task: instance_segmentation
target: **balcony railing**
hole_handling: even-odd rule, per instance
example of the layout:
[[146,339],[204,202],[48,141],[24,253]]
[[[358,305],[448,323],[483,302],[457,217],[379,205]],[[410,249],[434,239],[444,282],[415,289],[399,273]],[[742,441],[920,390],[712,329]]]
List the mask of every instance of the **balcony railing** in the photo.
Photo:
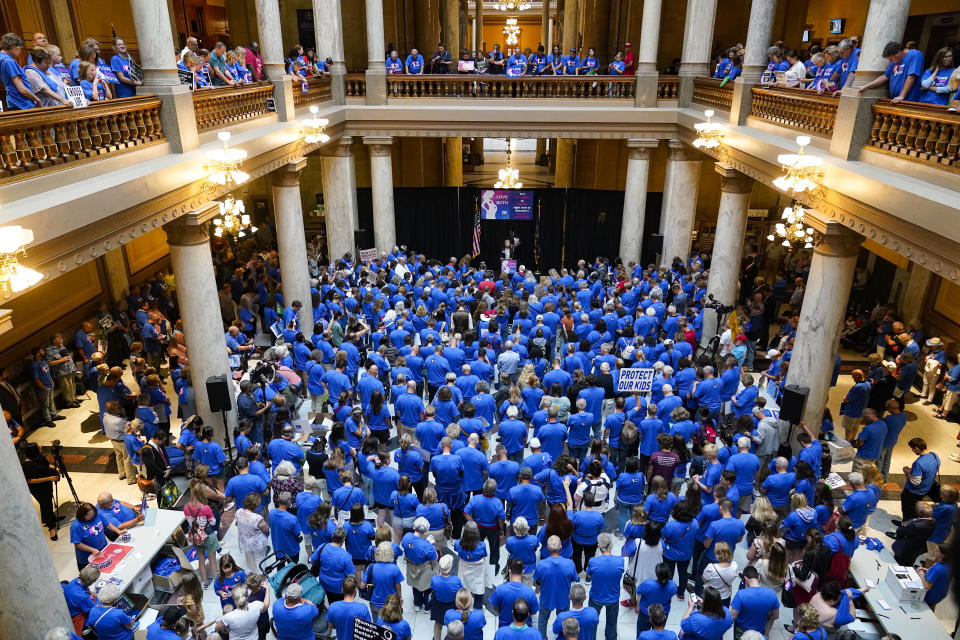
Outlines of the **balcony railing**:
[[725,85],[721,87],[722,79],[696,77],[694,80],[694,89],[691,101],[694,103],[722,110],[729,111],[732,103],[733,87],[733,83],[729,82]]
[[264,116],[268,113],[267,99],[273,96],[273,85],[267,82],[235,87],[227,87],[197,91],[193,95],[193,102],[198,131],[203,132],[229,125]]
[[633,99],[635,91],[635,78],[630,76],[529,76],[514,78],[498,75],[476,75],[442,74],[438,75],[387,75],[388,98],[502,98],[541,99]]
[[947,107],[915,103],[894,104],[885,99],[872,104],[874,118],[869,145],[872,149],[910,159],[934,167],[960,173],[960,114],[947,111]]
[[60,106],[8,112],[0,114],[0,182],[29,177],[86,161],[141,148],[162,141],[164,137],[159,118],[160,99],[152,95],[145,95],[93,103],[83,109]]
[[347,73],[345,76],[345,92],[347,97],[364,97],[366,94],[366,79],[364,73]]
[[679,86],[679,76],[673,76],[661,75],[658,81],[657,98],[661,100],[675,100],[678,98]]
[[786,127],[831,138],[836,117],[839,99],[831,96],[819,95],[813,91],[791,88],[762,88],[754,87],[752,91],[752,100],[750,116]]
[[307,92],[302,91],[302,86],[294,86],[294,105],[298,106],[328,101],[332,99],[331,90],[331,81],[329,76],[313,76],[306,79],[307,83]]

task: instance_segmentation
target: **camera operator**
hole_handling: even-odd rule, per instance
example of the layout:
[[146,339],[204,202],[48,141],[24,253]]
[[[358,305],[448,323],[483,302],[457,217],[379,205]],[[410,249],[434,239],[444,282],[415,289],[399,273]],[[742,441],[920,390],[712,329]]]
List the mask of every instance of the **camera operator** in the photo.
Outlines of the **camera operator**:
[[60,476],[42,453],[40,446],[35,443],[27,443],[24,448],[25,455],[22,464],[23,473],[28,483],[29,491],[38,502],[40,509],[42,522],[48,529],[51,540],[57,541],[58,518],[53,503],[53,491],[54,483],[58,481]]

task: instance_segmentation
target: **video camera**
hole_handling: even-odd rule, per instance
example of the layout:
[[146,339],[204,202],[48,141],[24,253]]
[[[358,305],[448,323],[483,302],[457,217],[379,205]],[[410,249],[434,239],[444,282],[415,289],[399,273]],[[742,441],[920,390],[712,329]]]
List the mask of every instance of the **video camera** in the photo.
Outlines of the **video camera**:
[[250,380],[256,384],[264,384],[264,385],[272,383],[276,374],[276,369],[273,364],[261,360],[257,365],[250,373]]
[[704,307],[712,309],[719,314],[731,313],[736,308],[733,306],[729,306],[723,305],[719,302],[715,300],[712,294],[707,294],[708,302],[704,304]]

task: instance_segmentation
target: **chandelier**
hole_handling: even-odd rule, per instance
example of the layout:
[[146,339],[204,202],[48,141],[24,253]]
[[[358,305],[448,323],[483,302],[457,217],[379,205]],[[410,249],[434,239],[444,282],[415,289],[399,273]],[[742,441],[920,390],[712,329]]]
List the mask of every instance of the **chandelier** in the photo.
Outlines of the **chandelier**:
[[239,185],[247,181],[250,176],[238,168],[247,155],[246,151],[242,149],[230,148],[228,144],[231,136],[229,132],[218,132],[218,137],[223,143],[223,148],[207,151],[207,161],[204,165],[204,169],[210,171],[209,182],[217,186]]
[[506,150],[506,166],[498,170],[498,176],[499,180],[493,185],[497,189],[517,189],[522,188],[523,183],[519,181],[519,170],[511,167],[511,139],[507,137],[506,141],[507,145]]
[[11,292],[20,292],[38,283],[44,277],[40,273],[19,263],[19,258],[26,257],[25,246],[32,243],[34,239],[33,232],[20,226],[8,226],[0,228],[0,289],[6,296]]
[[512,12],[521,11],[531,8],[531,3],[529,2],[512,0],[504,0],[506,1],[494,3],[494,8],[504,12]]
[[723,127],[720,123],[715,123],[710,120],[714,114],[714,110],[706,110],[704,113],[707,118],[706,122],[697,123],[693,126],[697,132],[697,139],[692,143],[695,148],[714,149],[722,146],[723,140],[725,135]]
[[247,229],[251,233],[255,233],[258,229],[251,225],[250,217],[245,212],[245,206],[243,200],[235,200],[232,196],[228,196],[225,200],[219,203],[220,217],[213,220],[215,237],[222,237],[225,233],[229,235],[236,234],[239,239],[245,237]]
[[521,31],[520,26],[519,28],[517,18],[506,18],[506,25],[502,31],[506,38],[506,45],[516,45],[519,41],[519,35]]
[[773,184],[782,191],[796,193],[810,192],[811,196],[816,197],[819,192],[818,182],[824,175],[820,167],[822,163],[822,157],[804,155],[804,147],[810,143],[810,136],[797,136],[796,141],[800,148],[797,154],[778,154],[778,161],[781,165],[781,169],[785,171],[785,175],[779,177],[773,180]]
[[317,118],[317,114],[319,110],[316,105],[312,105],[309,109],[312,117],[302,120],[304,140],[307,144],[313,144],[318,143],[325,144],[330,140],[329,136],[324,132],[325,128],[329,123],[327,119],[323,118]]
[[782,238],[782,246],[792,249],[796,245],[802,244],[807,249],[813,248],[814,236],[814,229],[805,225],[805,209],[796,201],[792,207],[785,208],[781,217],[782,221],[775,224],[775,232],[767,236],[768,240],[772,241]]

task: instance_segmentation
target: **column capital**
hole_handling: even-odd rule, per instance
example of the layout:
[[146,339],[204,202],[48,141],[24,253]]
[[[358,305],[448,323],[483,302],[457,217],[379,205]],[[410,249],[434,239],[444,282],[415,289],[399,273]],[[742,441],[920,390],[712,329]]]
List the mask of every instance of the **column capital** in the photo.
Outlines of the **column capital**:
[[814,252],[823,256],[838,257],[851,257],[857,255],[864,238],[859,234],[851,230],[847,227],[837,222],[828,222],[823,225],[818,225],[813,219],[805,218],[810,220],[810,224],[817,230]]
[[363,143],[368,146],[369,153],[373,157],[390,157],[392,152],[391,148],[394,141],[394,137],[363,137]]
[[353,136],[343,136],[329,144],[328,144],[320,149],[319,152],[322,156],[335,157],[348,157],[352,155],[351,146],[353,142]]
[[170,245],[181,246],[187,246],[208,243],[210,238],[209,229],[209,224],[200,221],[198,216],[194,213],[190,213],[185,216],[163,226],[167,236],[167,243]]
[[274,186],[287,187],[298,187],[300,183],[300,174],[306,166],[308,160],[304,157],[300,157],[295,159],[271,173],[272,183]]
[[672,161],[698,161],[702,159],[702,155],[699,151],[685,143],[679,139],[669,139],[666,141],[669,152],[669,159]]
[[626,144],[628,149],[628,157],[632,160],[641,160],[649,158],[650,149],[656,149],[659,144],[659,140],[654,138],[631,138],[626,140]]
[[716,172],[722,176],[722,180],[721,191],[728,193],[749,193],[752,189],[754,181],[753,179],[728,166],[718,162],[714,166]]

